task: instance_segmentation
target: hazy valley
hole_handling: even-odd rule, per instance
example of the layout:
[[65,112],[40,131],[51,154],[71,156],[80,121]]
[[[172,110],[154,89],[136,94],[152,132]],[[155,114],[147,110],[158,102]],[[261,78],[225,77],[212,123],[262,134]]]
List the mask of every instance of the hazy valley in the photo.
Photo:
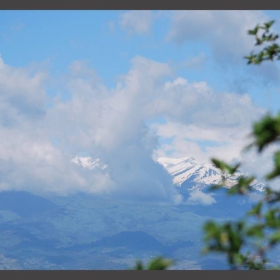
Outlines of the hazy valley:
[[[165,256],[175,260],[175,264],[171,269],[222,269],[227,267],[224,260],[220,256],[202,255],[202,226],[204,221],[213,218],[220,220],[233,219],[240,216],[254,201],[237,197],[226,197],[224,190],[211,194],[216,203],[202,204],[200,200],[193,200],[193,193],[199,191],[199,194],[210,195],[206,188],[213,182],[211,175],[217,176],[214,168],[211,172],[211,166],[195,168],[196,164],[187,159],[183,159],[176,164],[168,164],[173,168],[174,186],[183,197],[182,203],[175,205],[171,203],[150,203],[110,199],[83,193],[66,196],[47,196],[43,197],[26,192],[0,192],[0,227],[1,231],[0,244],[0,265],[2,269],[126,269],[133,266],[136,260],[140,259],[147,262],[153,256]],[[188,172],[189,176],[178,184],[176,174],[183,175]],[[256,189],[256,194],[261,195],[260,191]],[[190,174],[190,167],[195,169]]]

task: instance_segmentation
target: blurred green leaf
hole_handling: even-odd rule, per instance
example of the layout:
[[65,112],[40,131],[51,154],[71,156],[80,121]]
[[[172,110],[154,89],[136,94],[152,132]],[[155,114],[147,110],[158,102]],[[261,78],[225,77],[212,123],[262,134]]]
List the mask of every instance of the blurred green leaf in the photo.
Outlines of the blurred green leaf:
[[149,264],[148,266],[148,270],[165,270],[170,267],[173,263],[173,261],[171,260],[160,257],[153,259]]
[[136,270],[165,270],[169,268],[173,263],[173,261],[172,260],[161,257],[155,257],[157,258],[152,259],[149,263],[146,268],[144,266],[142,262],[143,261],[136,261],[135,267],[131,269]]
[[131,269],[135,270],[143,270],[144,268],[142,261],[137,260],[134,268]]
[[260,216],[263,204],[263,202],[262,201],[258,202],[255,206],[255,207],[252,208],[247,214],[248,215],[253,215]]
[[268,29],[269,28],[274,24],[275,20],[272,20],[268,22],[263,25]]
[[280,114],[279,114],[275,117],[270,116],[272,115],[267,115],[260,120],[260,121],[255,123],[253,127],[253,130],[252,135],[255,139],[255,141],[250,145],[253,145],[257,147],[259,152],[260,152],[267,146],[273,142],[278,141],[280,136]]
[[274,178],[280,175],[280,151],[277,151],[274,155],[274,170],[270,173],[266,175],[266,179],[269,180]]
[[271,236],[269,240],[271,245],[274,245],[280,241],[280,231],[278,231],[273,234]]
[[248,236],[257,237],[264,237],[264,231],[265,225],[263,224],[256,224],[254,225],[249,227],[246,232]]

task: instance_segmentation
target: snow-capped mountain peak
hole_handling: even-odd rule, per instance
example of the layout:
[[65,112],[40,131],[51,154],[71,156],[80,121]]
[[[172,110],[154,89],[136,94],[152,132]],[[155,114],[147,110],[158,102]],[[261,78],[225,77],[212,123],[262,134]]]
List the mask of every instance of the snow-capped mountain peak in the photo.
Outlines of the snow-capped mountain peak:
[[[157,159],[158,164],[159,162],[173,177],[173,181],[175,186],[179,187],[183,186],[188,185],[188,190],[201,189],[207,186],[215,184],[219,184],[222,180],[222,175],[221,171],[211,164],[204,164],[198,163],[193,157],[173,158],[161,157]],[[226,178],[226,187],[230,188],[231,187],[236,184],[236,180],[243,174],[239,170],[234,174],[236,175]],[[251,185],[254,188],[262,192],[264,185],[259,183],[255,180]]]
[[174,177],[173,181],[175,185],[180,186],[187,180],[191,177],[195,175],[197,177],[196,182],[211,183],[216,180],[219,181],[221,177],[221,175],[217,169],[213,165],[207,164],[202,165],[202,164],[197,163],[195,159],[191,157],[177,158],[176,159],[170,158],[162,157],[157,159],[158,162]]
[[[211,164],[203,164],[199,163],[192,157],[172,158],[164,157],[160,157],[155,160],[160,164],[166,169],[169,174],[173,176],[173,182],[175,186],[188,191],[201,189],[207,186],[221,183],[222,179],[222,175],[221,171]],[[70,161],[76,164],[88,169],[98,169],[105,173],[109,177],[109,171],[107,165],[101,162],[98,158],[93,160],[91,157],[82,157],[76,156]],[[234,176],[230,176],[226,177],[225,187],[229,188],[235,185],[237,180],[240,176],[245,174],[238,170]],[[263,191],[264,185],[254,180],[251,185],[255,189],[259,191]]]
[[107,168],[107,165],[101,163],[100,159],[98,159],[98,158],[94,160],[90,157],[82,157],[76,156],[70,161],[85,168],[92,169],[99,168],[103,170]]

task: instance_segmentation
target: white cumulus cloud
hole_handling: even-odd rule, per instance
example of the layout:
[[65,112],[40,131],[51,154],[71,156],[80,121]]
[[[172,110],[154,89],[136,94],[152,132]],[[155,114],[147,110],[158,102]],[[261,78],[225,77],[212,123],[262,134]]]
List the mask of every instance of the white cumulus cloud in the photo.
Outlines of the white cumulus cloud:
[[190,191],[190,196],[187,202],[190,204],[197,204],[210,205],[217,202],[216,201],[215,199],[214,199],[212,194],[208,194],[201,192],[203,191],[196,190],[191,192]]

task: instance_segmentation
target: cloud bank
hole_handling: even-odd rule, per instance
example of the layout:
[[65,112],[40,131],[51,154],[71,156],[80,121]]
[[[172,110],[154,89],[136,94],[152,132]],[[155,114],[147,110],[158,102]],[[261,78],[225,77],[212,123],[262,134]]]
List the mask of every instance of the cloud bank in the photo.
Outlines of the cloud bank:
[[[172,145],[173,155],[201,157],[205,158],[213,152],[227,153],[229,157],[238,154],[239,142],[251,121],[263,113],[262,109],[255,106],[248,95],[217,92],[204,82],[190,83],[180,76],[172,80],[173,70],[169,65],[137,56],[131,60],[131,68],[127,73],[121,76],[115,88],[109,89],[103,85],[96,72],[88,67],[83,61],[75,61],[70,65],[67,77],[61,83],[60,90],[69,92],[69,98],[65,101],[56,96],[52,99],[52,106],[47,106],[46,84],[49,78],[47,74],[39,70],[31,72],[26,68],[20,69],[10,67],[0,60],[0,84],[1,100],[0,131],[1,135],[0,156],[0,171],[1,175],[0,190],[26,190],[36,193],[53,193],[63,195],[82,191],[109,196],[113,198],[138,199],[149,201],[154,200],[180,202],[180,196],[176,193],[170,175],[152,158],[156,152],[164,154],[168,148],[160,146],[158,136],[164,138],[175,137]],[[106,173],[100,168],[87,169],[70,161],[77,156],[86,156],[96,159],[107,165]],[[208,147],[205,153],[197,142],[199,140],[217,141],[218,147]],[[147,125],[147,120],[151,120],[160,116],[168,121],[164,124],[155,124]],[[205,200],[207,204],[214,201],[199,194],[193,194],[193,199]]]

